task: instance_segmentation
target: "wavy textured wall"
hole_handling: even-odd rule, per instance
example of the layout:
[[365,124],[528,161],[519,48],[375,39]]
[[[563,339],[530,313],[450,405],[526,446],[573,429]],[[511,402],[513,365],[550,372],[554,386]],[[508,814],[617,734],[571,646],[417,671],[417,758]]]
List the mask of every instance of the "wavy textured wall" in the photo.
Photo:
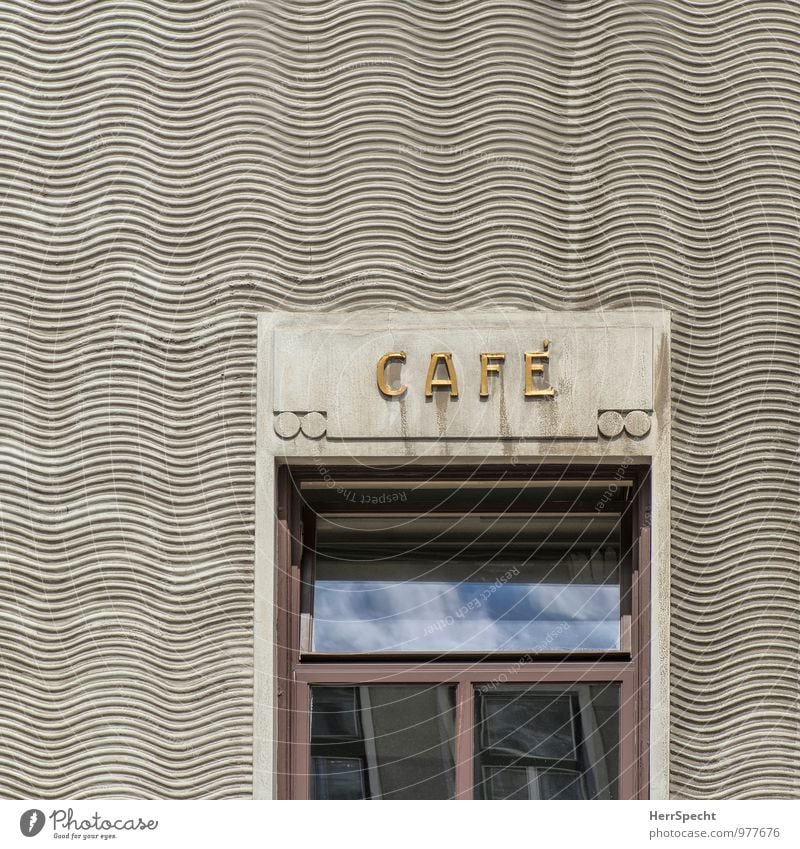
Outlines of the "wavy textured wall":
[[162,2],[158,0],[17,2],[0,7],[1,316],[0,321],[0,796],[243,796],[251,793],[254,312],[275,307],[351,309],[394,302],[408,308],[503,305],[545,308],[665,307],[674,311],[674,455],[672,791],[676,797],[800,796],[800,543],[797,519],[798,357],[800,322],[799,3],[725,0],[378,2]]

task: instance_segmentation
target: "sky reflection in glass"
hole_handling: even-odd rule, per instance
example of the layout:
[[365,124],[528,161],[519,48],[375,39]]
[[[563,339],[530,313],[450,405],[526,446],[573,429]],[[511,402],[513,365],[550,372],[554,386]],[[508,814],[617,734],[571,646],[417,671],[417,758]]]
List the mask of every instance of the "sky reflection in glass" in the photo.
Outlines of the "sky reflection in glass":
[[510,582],[501,585],[478,581],[446,582],[403,580],[326,580],[315,581],[314,601],[313,651],[321,652],[436,651],[539,651],[612,650],[619,648],[619,587],[617,583]]

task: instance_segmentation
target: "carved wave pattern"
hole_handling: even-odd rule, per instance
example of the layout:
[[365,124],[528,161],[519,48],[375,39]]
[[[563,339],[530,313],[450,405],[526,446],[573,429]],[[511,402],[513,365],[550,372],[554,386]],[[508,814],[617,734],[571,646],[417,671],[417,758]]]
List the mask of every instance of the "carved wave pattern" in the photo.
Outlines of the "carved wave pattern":
[[674,473],[671,794],[696,798],[800,796],[797,350],[800,318],[798,6],[794,1],[488,2],[162,2],[158,0],[21,2],[0,7],[0,167],[3,173],[0,520],[3,526],[0,595],[0,795],[13,796],[247,797],[252,791],[252,606],[255,311],[268,309],[517,307],[559,309],[662,307],[673,310]]

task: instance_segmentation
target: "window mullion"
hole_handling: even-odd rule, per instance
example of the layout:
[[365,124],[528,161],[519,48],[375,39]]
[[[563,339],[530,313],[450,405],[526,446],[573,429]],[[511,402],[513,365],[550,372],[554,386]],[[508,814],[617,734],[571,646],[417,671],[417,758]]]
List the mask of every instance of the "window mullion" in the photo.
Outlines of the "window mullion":
[[458,681],[456,696],[456,730],[455,763],[455,798],[463,800],[473,799],[474,787],[474,727],[475,719],[474,692],[472,683],[467,679],[462,678]]

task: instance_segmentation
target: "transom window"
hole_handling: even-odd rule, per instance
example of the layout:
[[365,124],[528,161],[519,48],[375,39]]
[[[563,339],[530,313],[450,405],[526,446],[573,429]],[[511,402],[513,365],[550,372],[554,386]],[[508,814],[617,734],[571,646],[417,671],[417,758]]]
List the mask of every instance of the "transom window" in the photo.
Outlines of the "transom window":
[[394,798],[587,799],[637,798],[647,796],[647,623],[649,543],[646,469],[629,467],[430,469],[418,466],[402,471],[315,467],[281,468],[279,523],[279,792],[282,797],[332,799]]

